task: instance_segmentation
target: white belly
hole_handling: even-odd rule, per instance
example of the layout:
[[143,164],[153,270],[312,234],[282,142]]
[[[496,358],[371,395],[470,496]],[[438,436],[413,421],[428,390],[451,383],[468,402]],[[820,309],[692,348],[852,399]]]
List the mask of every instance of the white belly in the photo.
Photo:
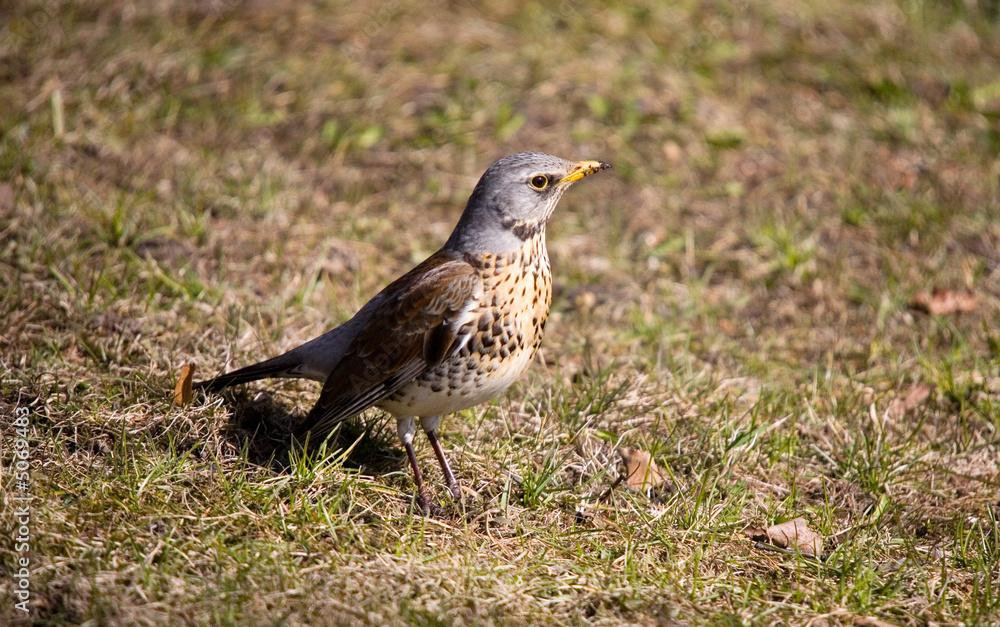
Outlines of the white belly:
[[[450,368],[443,364],[407,385],[388,398],[379,402],[378,406],[395,415],[429,416],[453,413],[488,401],[501,394],[515,382],[526,369],[533,355],[531,350],[523,350],[501,364],[497,359],[474,369],[463,366],[459,374],[454,367]],[[486,371],[492,366],[492,371]]]

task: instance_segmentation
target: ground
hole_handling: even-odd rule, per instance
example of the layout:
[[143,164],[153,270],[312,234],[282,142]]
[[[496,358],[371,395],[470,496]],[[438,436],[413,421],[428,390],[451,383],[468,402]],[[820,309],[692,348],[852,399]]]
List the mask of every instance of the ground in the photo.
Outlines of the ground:
[[[1000,25],[996,0],[921,0],[627,3],[574,1],[420,4],[413,2],[41,2],[0,2],[0,464],[0,622],[8,624],[539,624],[966,625],[1000,623]],[[525,148],[615,165],[569,191],[548,228],[556,293],[543,352],[520,382],[492,404],[446,417],[439,432],[465,494],[462,503],[449,499],[429,446],[419,439],[417,452],[442,510],[427,518],[413,508],[411,476],[384,416],[373,410],[309,454],[283,452],[282,439],[315,400],[319,388],[308,382],[262,382],[174,407],[171,392],[185,363],[206,376],[277,354],[345,320],[375,292],[444,243],[480,173],[495,159]],[[767,545],[755,531],[800,517],[823,538],[818,559]],[[619,478],[623,446],[649,453],[666,480],[654,490],[632,489]]]

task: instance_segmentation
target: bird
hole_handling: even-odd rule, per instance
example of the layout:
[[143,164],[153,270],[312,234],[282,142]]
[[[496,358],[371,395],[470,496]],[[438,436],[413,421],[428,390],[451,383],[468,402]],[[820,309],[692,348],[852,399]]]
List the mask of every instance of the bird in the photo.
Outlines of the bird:
[[375,406],[396,418],[397,435],[407,455],[414,479],[416,503],[427,513],[430,499],[413,447],[417,420],[429,441],[443,473],[448,490],[456,500],[462,494],[436,433],[442,416],[486,402],[505,391],[525,371],[540,347],[552,297],[552,280],[545,235],[546,226],[564,192],[575,182],[612,166],[604,161],[570,161],[540,152],[522,152],[499,159],[488,168],[477,183],[450,237],[438,251],[383,289],[345,323],[279,356],[200,382],[193,387],[209,392],[265,378],[304,378],[323,383],[318,401],[292,436],[299,443],[327,436],[337,424]]

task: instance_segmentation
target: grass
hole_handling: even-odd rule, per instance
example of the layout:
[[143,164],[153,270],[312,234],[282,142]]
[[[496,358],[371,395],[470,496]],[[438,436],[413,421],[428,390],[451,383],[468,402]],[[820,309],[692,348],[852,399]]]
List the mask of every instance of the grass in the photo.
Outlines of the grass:
[[[404,0],[370,8],[334,1],[316,3],[6,3],[0,39],[0,459],[0,622],[7,624],[812,624],[1000,624],[1000,158],[1000,102],[996,98],[1000,43],[996,1],[950,2],[598,3],[453,5],[437,11]],[[569,193],[549,227],[556,296],[541,357],[521,382],[493,403],[446,418],[440,433],[468,502],[450,506],[430,448],[420,443],[417,454],[448,514],[428,519],[413,512],[410,475],[391,428],[376,411],[343,428],[325,449],[283,457],[281,427],[308,410],[318,391],[308,383],[269,382],[172,408],[169,395],[181,364],[194,363],[202,376],[279,353],[346,319],[379,289],[443,243],[479,174],[496,158],[523,149],[611,161],[616,168]],[[802,516],[825,538],[823,561],[758,547],[746,532]],[[616,484],[619,445],[650,451],[670,484],[648,496]],[[974,289],[975,312],[931,317],[908,307],[916,292]],[[15,481],[18,414],[30,409],[30,487]],[[18,547],[17,497],[31,494],[30,553]],[[21,557],[30,557],[30,612],[16,607]],[[930,394],[908,406],[904,399],[922,385]]]

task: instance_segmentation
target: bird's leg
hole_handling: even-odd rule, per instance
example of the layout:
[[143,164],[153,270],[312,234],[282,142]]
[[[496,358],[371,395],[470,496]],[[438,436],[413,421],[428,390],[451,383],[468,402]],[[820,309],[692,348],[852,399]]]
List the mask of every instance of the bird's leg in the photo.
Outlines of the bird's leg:
[[413,442],[415,430],[414,419],[412,416],[405,416],[397,419],[397,434],[406,451],[411,468],[413,472],[417,491],[416,497],[417,503],[423,513],[427,514],[430,510],[430,501],[417,460],[413,446]]
[[454,499],[461,499],[461,490],[453,474],[443,450],[436,435],[436,429],[439,424],[441,419],[440,415],[420,417],[421,426],[425,432],[431,444],[445,477],[446,484]]

